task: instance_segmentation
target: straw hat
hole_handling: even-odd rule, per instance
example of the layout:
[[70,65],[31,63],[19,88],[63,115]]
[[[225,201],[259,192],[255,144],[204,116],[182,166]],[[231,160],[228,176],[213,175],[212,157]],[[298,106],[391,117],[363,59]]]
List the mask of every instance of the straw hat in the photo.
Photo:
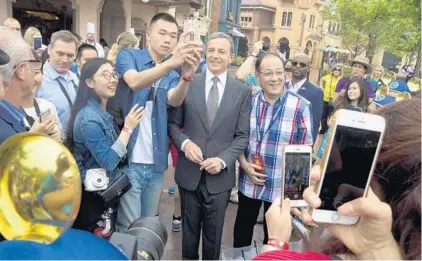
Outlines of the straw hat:
[[350,60],[349,61],[352,66],[354,63],[358,63],[364,65],[368,72],[371,68],[371,67],[369,63],[369,59],[367,57],[361,56],[356,56],[354,59]]

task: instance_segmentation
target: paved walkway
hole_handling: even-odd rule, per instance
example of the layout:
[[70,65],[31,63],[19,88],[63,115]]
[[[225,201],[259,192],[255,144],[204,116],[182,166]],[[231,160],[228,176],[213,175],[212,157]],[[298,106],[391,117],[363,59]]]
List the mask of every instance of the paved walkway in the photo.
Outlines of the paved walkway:
[[[182,260],[182,232],[173,232],[171,229],[173,210],[173,202],[174,194],[170,194],[167,192],[169,187],[174,186],[173,171],[172,167],[169,167],[169,169],[165,174],[165,179],[159,207],[160,220],[163,222],[167,229],[169,237],[162,260]],[[232,247],[233,241],[233,231],[237,208],[237,204],[229,203],[226,213],[222,243],[222,250]],[[263,238],[263,225],[255,225],[254,238],[257,242],[262,242]]]

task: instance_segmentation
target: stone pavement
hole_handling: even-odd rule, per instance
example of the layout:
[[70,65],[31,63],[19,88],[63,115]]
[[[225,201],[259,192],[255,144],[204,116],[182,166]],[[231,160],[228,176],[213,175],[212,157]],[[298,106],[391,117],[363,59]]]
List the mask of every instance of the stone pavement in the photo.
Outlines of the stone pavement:
[[[166,227],[168,232],[168,241],[166,245],[165,252],[162,259],[165,260],[182,260],[182,232],[173,232],[172,229],[173,202],[174,194],[168,194],[168,188],[175,185],[173,177],[173,169],[170,165],[168,171],[166,171],[165,176],[164,184],[159,207],[159,211],[160,219]],[[231,248],[233,243],[233,231],[237,210],[237,204],[229,203],[226,213],[222,241],[222,250],[224,249]],[[254,239],[258,243],[262,243],[263,237],[263,225],[255,225]],[[201,251],[199,251],[199,255],[201,256]]]

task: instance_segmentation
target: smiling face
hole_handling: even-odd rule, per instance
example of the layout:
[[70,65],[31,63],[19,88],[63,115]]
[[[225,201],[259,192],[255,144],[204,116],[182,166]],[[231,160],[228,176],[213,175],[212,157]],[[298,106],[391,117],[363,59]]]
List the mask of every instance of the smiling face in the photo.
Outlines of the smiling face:
[[351,83],[348,89],[347,94],[350,101],[359,101],[361,95],[360,88],[357,82],[352,82],[354,83]]
[[333,71],[332,71],[334,76],[337,77],[339,77],[341,74],[341,68],[337,66],[334,68],[333,67]]
[[215,75],[219,75],[225,72],[228,68],[231,62],[232,62],[231,45],[228,39],[222,38],[215,38],[209,40],[207,44],[206,50],[207,66],[210,71]]
[[284,72],[283,63],[280,58],[273,55],[269,55],[264,57],[261,63],[260,67],[259,72],[257,72],[259,83],[265,95],[269,97],[275,98],[279,97],[282,93],[284,89],[285,78]]
[[87,79],[87,87],[94,89],[95,93],[103,100],[107,100],[115,95],[118,81],[118,75],[116,72],[114,67],[111,64],[107,63],[101,66],[91,79]]
[[380,78],[383,74],[383,71],[381,67],[376,67],[374,71],[374,77]]

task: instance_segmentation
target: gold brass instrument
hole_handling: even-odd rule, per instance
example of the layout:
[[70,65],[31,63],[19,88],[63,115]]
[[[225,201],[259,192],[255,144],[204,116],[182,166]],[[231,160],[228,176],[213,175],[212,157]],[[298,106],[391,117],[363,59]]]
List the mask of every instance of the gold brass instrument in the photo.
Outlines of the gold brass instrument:
[[397,102],[405,100],[411,99],[411,94],[408,92],[401,92],[401,94],[400,92],[396,98],[396,100]]
[[413,92],[420,92],[421,90],[421,79],[417,77],[414,77],[410,79],[407,84],[410,91]]
[[391,81],[396,80],[396,75],[395,73],[391,71],[388,71],[386,72],[382,75],[381,80],[382,81],[384,85],[388,85]]
[[387,95],[389,93],[389,89],[388,85],[381,85],[377,90],[375,96],[375,100],[379,100],[377,101],[384,99],[385,95]]

